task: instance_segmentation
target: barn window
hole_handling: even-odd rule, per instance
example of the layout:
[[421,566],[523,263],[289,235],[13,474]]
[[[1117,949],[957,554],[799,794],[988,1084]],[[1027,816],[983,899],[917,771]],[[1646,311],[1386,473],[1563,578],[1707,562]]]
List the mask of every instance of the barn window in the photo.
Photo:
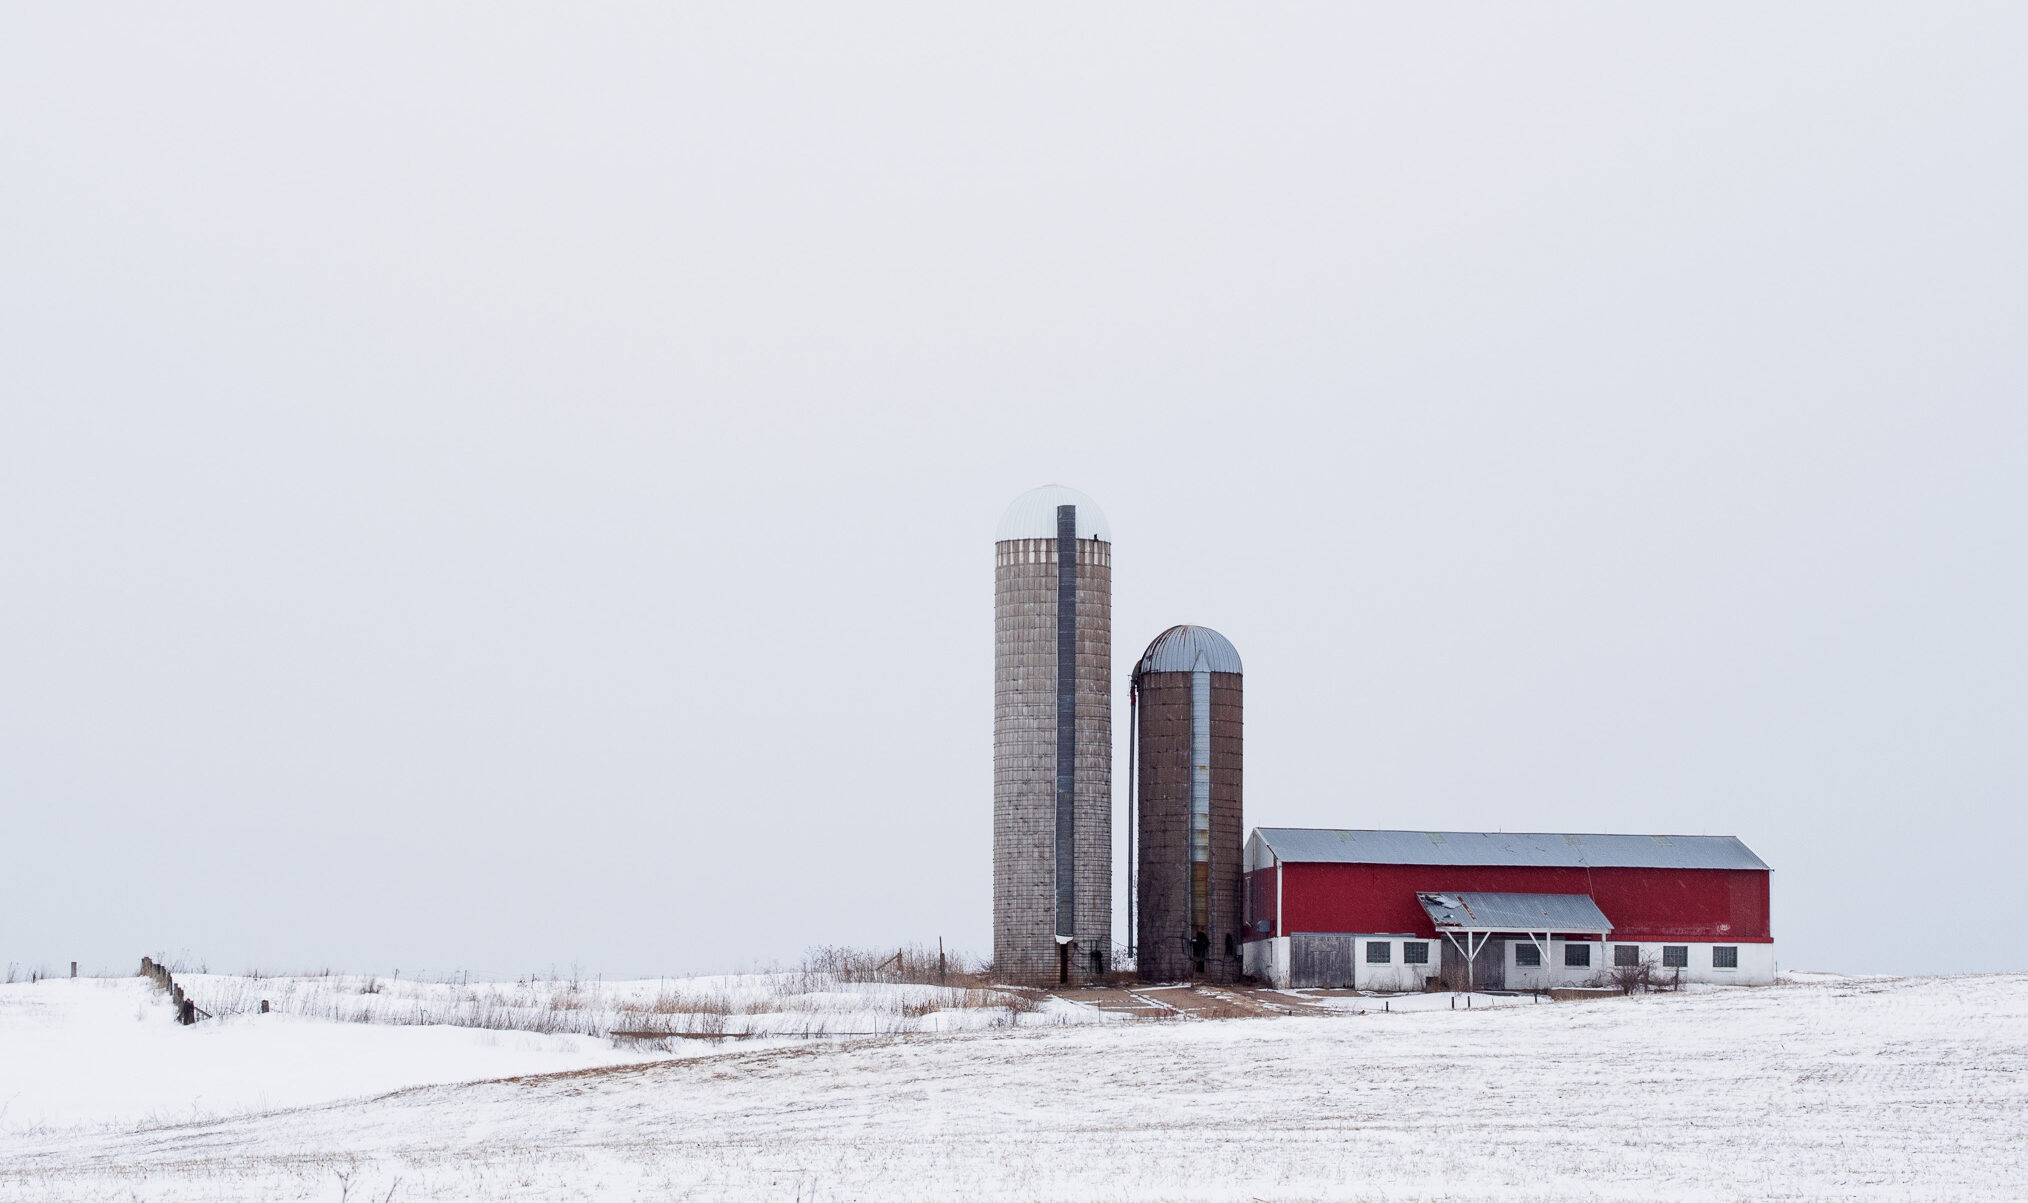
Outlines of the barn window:
[[1564,960],[1566,967],[1589,967],[1591,963],[1590,945],[1583,943],[1572,943],[1564,945]]
[[1413,965],[1425,965],[1429,963],[1429,944],[1425,941],[1405,941],[1403,945],[1404,954],[1402,963]]
[[1665,968],[1688,968],[1688,946],[1677,946],[1663,945],[1662,963]]
[[1713,965],[1714,969],[1736,969],[1738,965],[1738,950],[1736,946],[1714,946],[1712,950]]
[[1639,945],[1621,944],[1615,946],[1613,964],[1617,967],[1638,967],[1640,960]]
[[1366,944],[1365,961],[1369,964],[1391,964],[1392,941],[1370,941]]
[[1541,965],[1541,950],[1532,943],[1516,943],[1514,947],[1515,955],[1515,964],[1519,967],[1535,967]]

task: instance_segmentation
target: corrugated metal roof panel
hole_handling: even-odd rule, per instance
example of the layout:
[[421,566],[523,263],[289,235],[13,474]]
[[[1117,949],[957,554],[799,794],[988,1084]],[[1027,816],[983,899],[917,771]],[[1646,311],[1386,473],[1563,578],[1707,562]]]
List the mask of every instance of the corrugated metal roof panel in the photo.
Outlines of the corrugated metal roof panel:
[[1459,892],[1455,893],[1418,893],[1418,901],[1439,930],[1610,934],[1613,926],[1589,895]]
[[1153,640],[1137,665],[1136,672],[1191,672],[1203,667],[1206,671],[1239,674],[1244,671],[1239,655],[1229,640],[1211,628],[1191,625],[1178,625],[1165,630]]
[[1110,542],[1110,530],[1104,513],[1088,495],[1062,485],[1050,484],[1023,493],[1012,502],[1001,518],[996,532],[996,542],[1016,539],[1057,538],[1057,506],[1069,504],[1077,507],[1077,538]]
[[1735,836],[1716,836],[1529,833],[1438,832],[1390,830],[1260,828],[1258,832],[1280,860],[1301,862],[1405,864],[1456,866],[1525,866],[1619,868],[1741,869],[1764,870],[1770,868]]

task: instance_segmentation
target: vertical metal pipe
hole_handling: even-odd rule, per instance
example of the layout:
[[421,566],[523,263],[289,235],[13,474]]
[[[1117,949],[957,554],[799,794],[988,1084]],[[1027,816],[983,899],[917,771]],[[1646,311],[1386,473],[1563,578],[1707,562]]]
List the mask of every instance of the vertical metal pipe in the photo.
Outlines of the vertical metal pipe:
[[1210,789],[1210,756],[1209,671],[1201,658],[1192,673],[1191,694],[1191,749],[1190,852],[1191,860],[1190,921],[1192,939],[1199,932],[1209,933]]
[[1128,814],[1127,818],[1128,850],[1128,950],[1130,959],[1136,957],[1137,935],[1135,912],[1137,896],[1137,862],[1135,852],[1135,841],[1137,822],[1136,770],[1138,755],[1138,691],[1139,673],[1138,666],[1130,681],[1130,712],[1129,733],[1130,751],[1128,769]]
[[1075,938],[1075,831],[1078,542],[1076,536],[1076,505],[1059,505],[1056,510],[1058,576],[1056,693],[1057,741],[1055,828],[1056,834],[1056,935],[1060,938]]

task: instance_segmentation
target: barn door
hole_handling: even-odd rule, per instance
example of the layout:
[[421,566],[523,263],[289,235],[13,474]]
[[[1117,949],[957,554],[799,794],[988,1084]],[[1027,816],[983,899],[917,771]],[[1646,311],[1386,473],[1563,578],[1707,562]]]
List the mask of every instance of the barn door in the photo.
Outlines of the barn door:
[[1473,970],[1475,982],[1479,989],[1492,990],[1502,990],[1506,988],[1505,980],[1506,952],[1508,941],[1505,937],[1495,937],[1488,940],[1474,959]]
[[[1487,938],[1473,960],[1469,980],[1476,990],[1505,990],[1506,941],[1504,937]],[[1441,943],[1440,977],[1445,989],[1461,991],[1466,990],[1468,978],[1463,951],[1447,937]]]
[[1290,984],[1296,988],[1326,988],[1351,987],[1354,983],[1354,937],[1347,935],[1293,934],[1290,938]]
[[1440,968],[1439,975],[1442,986],[1447,990],[1460,991],[1466,989],[1467,979],[1464,953],[1449,937],[1440,941]]

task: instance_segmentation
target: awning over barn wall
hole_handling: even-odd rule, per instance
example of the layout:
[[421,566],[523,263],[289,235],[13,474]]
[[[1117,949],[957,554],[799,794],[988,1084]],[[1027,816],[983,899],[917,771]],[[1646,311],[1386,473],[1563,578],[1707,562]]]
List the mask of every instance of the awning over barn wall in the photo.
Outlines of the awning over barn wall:
[[1520,932],[1609,934],[1614,927],[1589,895],[1464,892],[1452,893],[1418,892],[1417,899],[1439,932]]

